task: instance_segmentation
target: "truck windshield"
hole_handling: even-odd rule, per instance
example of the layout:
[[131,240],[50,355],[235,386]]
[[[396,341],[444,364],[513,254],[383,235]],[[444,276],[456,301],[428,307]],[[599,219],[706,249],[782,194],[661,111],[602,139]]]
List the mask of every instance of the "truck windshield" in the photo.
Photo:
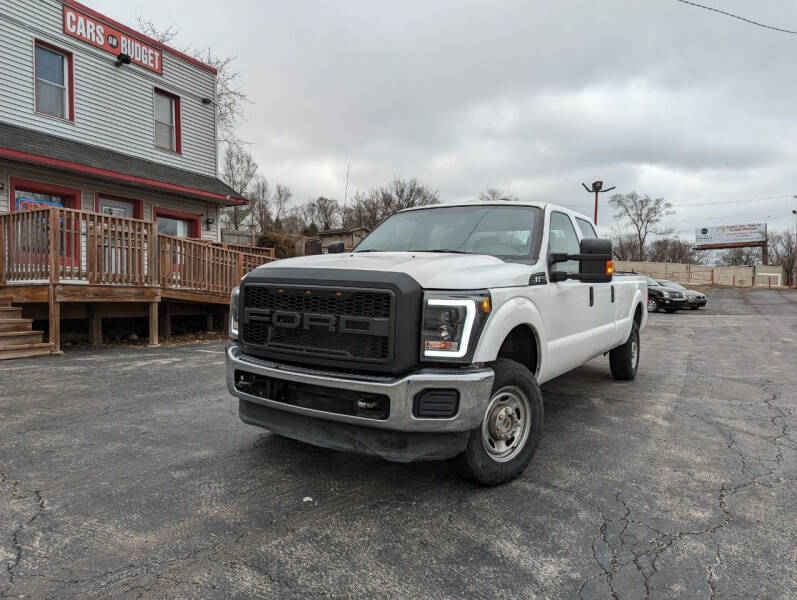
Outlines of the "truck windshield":
[[540,208],[525,206],[441,206],[432,208],[409,211],[395,214],[383,222],[356,247],[355,252],[449,252],[492,255],[502,257],[529,257],[538,246],[538,225],[540,217]]

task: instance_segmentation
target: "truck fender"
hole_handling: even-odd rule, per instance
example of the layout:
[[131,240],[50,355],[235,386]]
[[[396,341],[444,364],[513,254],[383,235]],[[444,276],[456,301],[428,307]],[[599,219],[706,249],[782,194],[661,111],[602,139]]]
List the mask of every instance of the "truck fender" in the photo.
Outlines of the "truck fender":
[[[642,331],[646,328],[648,318],[647,305],[647,297],[643,295],[642,290],[636,289],[632,303],[632,312],[631,314],[632,320],[638,305],[641,305],[642,309],[641,313],[641,317],[639,325],[639,330]],[[630,335],[630,328],[629,333]]]
[[537,354],[538,360],[537,375],[542,371],[546,353],[546,346],[542,316],[535,304],[525,297],[513,297],[501,305],[490,317],[481,336],[473,358],[474,363],[492,362],[496,359],[503,342],[512,330],[521,325],[525,325],[531,328],[537,342]]

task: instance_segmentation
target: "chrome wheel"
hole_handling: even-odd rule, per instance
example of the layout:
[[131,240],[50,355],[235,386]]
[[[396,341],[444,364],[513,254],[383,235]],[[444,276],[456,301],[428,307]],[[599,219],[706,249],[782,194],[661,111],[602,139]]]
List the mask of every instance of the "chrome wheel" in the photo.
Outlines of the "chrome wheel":
[[482,425],[482,443],[488,455],[496,462],[508,462],[517,456],[523,448],[528,438],[532,419],[529,400],[524,392],[520,388],[513,386],[507,386],[494,393],[488,405]]
[[657,304],[655,300],[656,299],[649,299],[647,303],[647,308],[648,312],[655,312],[657,309]]

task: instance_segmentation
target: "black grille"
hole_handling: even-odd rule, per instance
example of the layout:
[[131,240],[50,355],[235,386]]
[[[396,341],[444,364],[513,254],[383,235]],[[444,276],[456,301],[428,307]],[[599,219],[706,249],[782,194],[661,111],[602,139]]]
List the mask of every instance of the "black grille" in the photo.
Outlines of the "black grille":
[[386,290],[355,290],[344,288],[299,287],[270,285],[244,285],[242,308],[243,312],[242,337],[244,343],[275,353],[310,358],[314,357],[377,363],[389,363],[393,354],[393,317],[395,309],[395,294]]
[[[258,286],[245,288],[244,304],[248,308],[257,308],[298,312],[322,313],[340,316],[356,316],[378,318],[389,318],[391,314],[393,296],[388,292],[365,291],[345,292],[338,290],[342,296],[337,296],[335,290],[297,289]],[[306,294],[305,291],[310,291],[310,295]]]

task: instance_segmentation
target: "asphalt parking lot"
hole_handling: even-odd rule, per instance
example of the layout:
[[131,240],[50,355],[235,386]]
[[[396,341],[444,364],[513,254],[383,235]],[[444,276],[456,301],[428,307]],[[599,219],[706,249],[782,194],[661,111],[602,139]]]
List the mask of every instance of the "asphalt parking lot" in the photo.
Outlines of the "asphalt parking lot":
[[0,592],[3,597],[54,597],[473,598],[795,598],[797,587],[797,292],[726,290],[710,290],[708,310],[652,315],[642,339],[642,361],[636,382],[615,383],[603,358],[545,385],[545,434],[533,464],[521,479],[500,488],[484,489],[458,479],[447,463],[403,465],[310,447],[243,425],[225,388],[222,344],[205,344],[174,348],[74,350],[59,358],[0,362],[0,560]]

